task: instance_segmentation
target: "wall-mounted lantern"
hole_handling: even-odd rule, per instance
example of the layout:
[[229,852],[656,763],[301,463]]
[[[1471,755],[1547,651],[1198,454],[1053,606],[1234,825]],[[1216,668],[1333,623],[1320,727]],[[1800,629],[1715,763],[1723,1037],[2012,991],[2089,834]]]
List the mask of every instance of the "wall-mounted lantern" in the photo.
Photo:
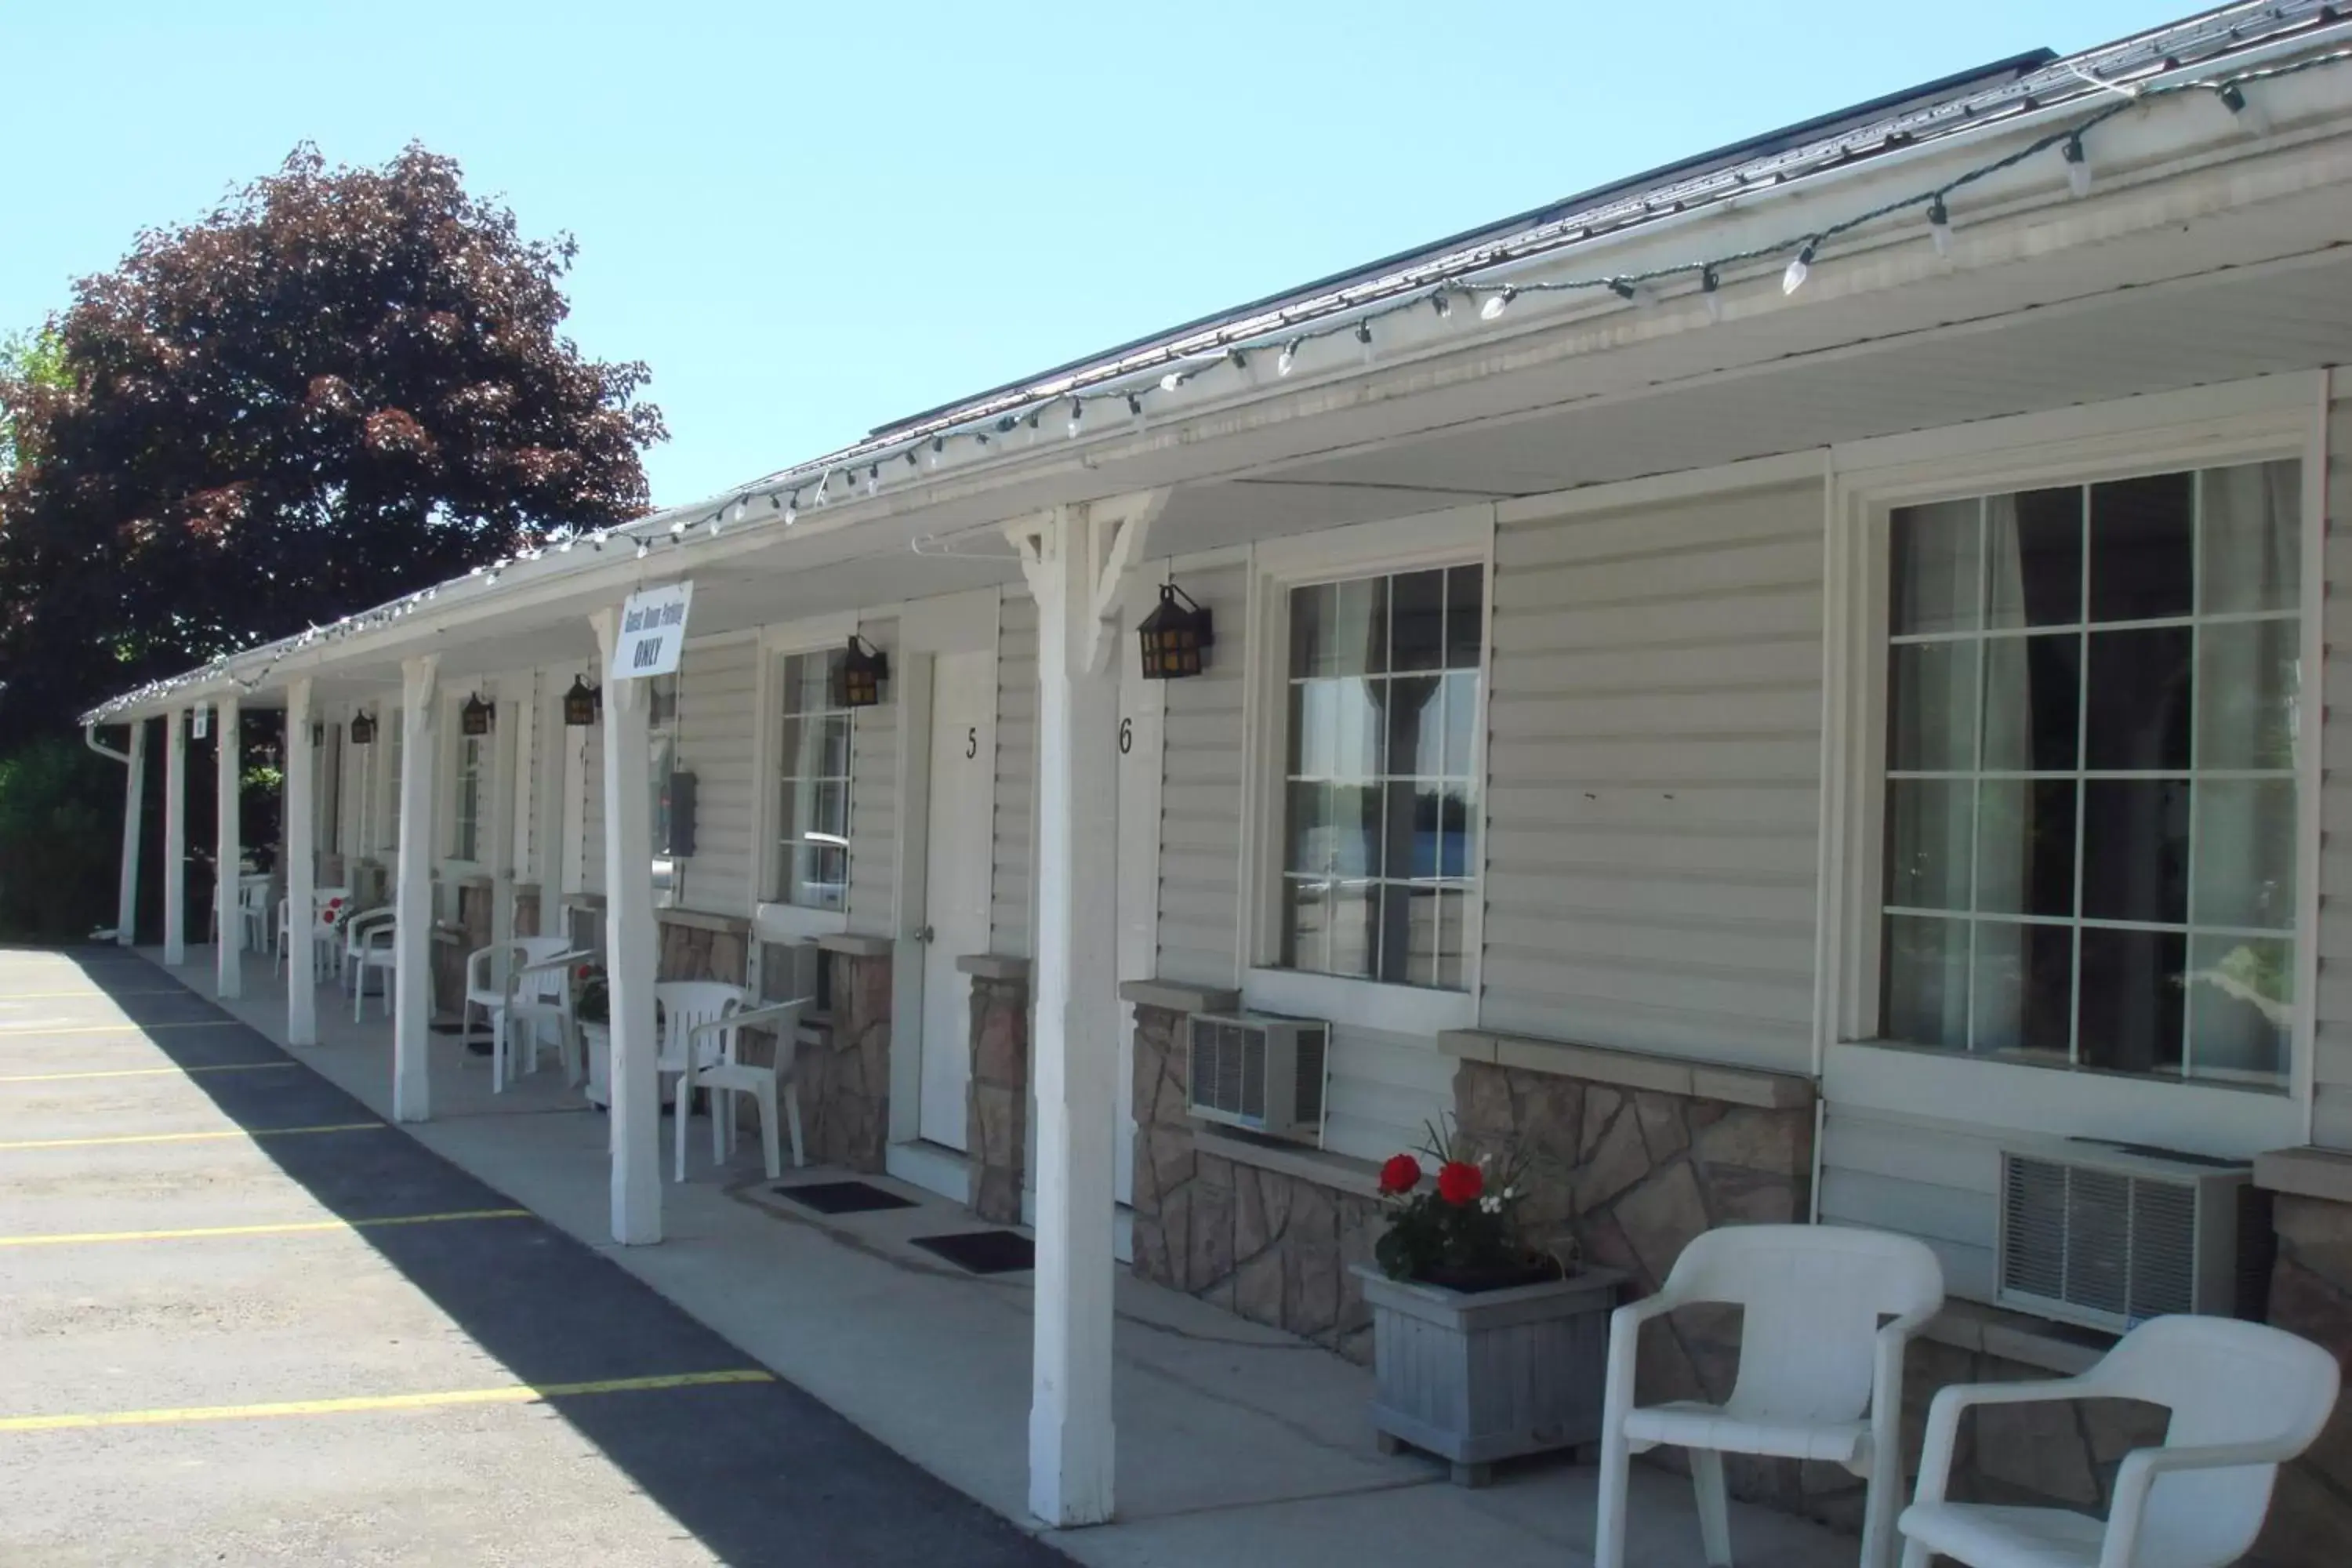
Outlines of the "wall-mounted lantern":
[[368,712],[362,710],[354,715],[349,725],[349,740],[353,746],[370,746],[375,742],[377,723]]
[[573,686],[563,695],[562,705],[564,722],[567,727],[591,727],[596,723],[601,707],[601,689],[588,688],[583,676],[575,676]]
[[1205,651],[1214,643],[1211,613],[1172,584],[1160,586],[1160,603],[1138,626],[1143,678],[1150,679],[1175,679],[1202,674]]
[[493,729],[494,708],[481,698],[478,692],[474,692],[460,710],[461,733],[467,737],[488,736]]
[[855,633],[850,636],[835,680],[834,695],[836,706],[846,709],[872,708],[882,702],[881,683],[888,678],[887,655]]

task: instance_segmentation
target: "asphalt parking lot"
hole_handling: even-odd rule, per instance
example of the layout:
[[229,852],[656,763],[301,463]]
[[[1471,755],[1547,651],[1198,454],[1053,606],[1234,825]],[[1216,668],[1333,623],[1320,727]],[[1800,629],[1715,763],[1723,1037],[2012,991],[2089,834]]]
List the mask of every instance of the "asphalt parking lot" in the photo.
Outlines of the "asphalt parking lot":
[[152,964],[111,950],[0,949],[0,1563],[428,1563],[1057,1565],[1067,1560],[916,1468],[761,1368],[613,1264],[456,1169]]

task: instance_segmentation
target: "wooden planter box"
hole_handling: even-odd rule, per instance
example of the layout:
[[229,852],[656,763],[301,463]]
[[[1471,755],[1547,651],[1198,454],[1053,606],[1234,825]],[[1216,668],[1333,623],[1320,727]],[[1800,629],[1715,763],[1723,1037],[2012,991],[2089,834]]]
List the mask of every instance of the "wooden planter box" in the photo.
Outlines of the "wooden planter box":
[[1374,1319],[1377,1390],[1370,1415],[1384,1453],[1406,1445],[1451,1460],[1456,1485],[1484,1485],[1494,1461],[1532,1453],[1591,1445],[1600,1439],[1611,1319],[1624,1276],[1621,1271],[1590,1268],[1567,1279],[1475,1294],[1391,1279],[1373,1267],[1353,1268]]
[[587,1079],[584,1093],[590,1103],[602,1106],[609,1103],[608,1079],[610,1058],[610,1041],[609,1024],[583,1021],[577,1025],[582,1037],[586,1063]]

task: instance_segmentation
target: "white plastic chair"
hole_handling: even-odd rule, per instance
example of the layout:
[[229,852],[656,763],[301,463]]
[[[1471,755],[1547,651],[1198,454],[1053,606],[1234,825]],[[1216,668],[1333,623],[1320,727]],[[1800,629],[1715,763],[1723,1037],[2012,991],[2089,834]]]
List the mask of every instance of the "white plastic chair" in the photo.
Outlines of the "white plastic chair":
[[[1731,1568],[1728,1513],[1720,1455],[1734,1452],[1831,1462],[1868,1478],[1862,1568],[1888,1568],[1903,1486],[1899,1449],[1902,1368],[1907,1339],[1939,1311],[1944,1299],[1941,1268],[1932,1251],[1916,1240],[1873,1231],[1825,1226],[1738,1226],[1707,1231],[1687,1245],[1658,1294],[1613,1312],[1603,1416],[1595,1568],[1623,1568],[1630,1455],[1665,1443],[1688,1449],[1706,1558],[1711,1568]],[[1742,1307],[1741,1342],[1736,1386],[1723,1405],[1686,1400],[1643,1407],[1634,1404],[1638,1335],[1642,1323],[1682,1307],[1713,1303]]]
[[[352,895],[348,887],[314,888],[312,898],[313,907],[304,944],[309,948],[313,983],[328,973],[340,976],[341,968],[342,935],[325,921],[324,913],[329,905],[339,899],[349,904]],[[280,901],[280,966],[291,966],[290,952],[295,939],[290,928],[291,914],[288,900]]]
[[[674,1122],[676,1182],[685,1182],[687,1124],[695,1088],[711,1090],[713,1163],[724,1162],[732,1142],[732,1092],[751,1092],[759,1105],[765,1169],[771,1180],[782,1175],[777,1124],[780,1079],[795,1169],[804,1164],[800,1112],[793,1068],[799,1016],[806,998],[745,1010],[745,988],[718,981],[658,983],[654,989],[661,1025],[657,1072],[677,1075]],[[767,1068],[740,1062],[737,1052],[740,1031],[744,1026],[773,1027],[779,1036],[778,1067]]]
[[[525,1072],[536,1072],[546,1024],[555,1025],[556,1045],[569,1087],[580,1080],[578,1037],[574,1025],[570,978],[572,965],[591,956],[583,951],[572,950],[560,935],[518,938],[506,946],[507,974],[502,984],[495,977],[499,949],[495,945],[475,951],[467,959],[466,994],[460,1020],[469,1036],[478,1009],[491,1030],[494,1093]],[[519,1050],[525,1065],[518,1068],[513,1065]]]
[[[1897,1522],[1906,1541],[1903,1568],[1926,1568],[1935,1553],[1977,1568],[2224,1568],[2252,1547],[2266,1515],[2278,1465],[2296,1458],[2316,1438],[2333,1412],[2341,1376],[2333,1354],[2284,1330],[2227,1319],[2170,1315],[2133,1328],[2092,1370],[2072,1379],[1945,1387],[1935,1395],[1928,1416],[1916,1500]],[[1970,1405],[2095,1399],[2130,1399],[2164,1405],[2172,1411],[2163,1447],[2133,1450],[2121,1460],[2107,1520],[2063,1509],[1952,1503],[1945,1500],[1960,1414]]]
[[381,972],[383,978],[379,990],[383,1015],[389,1018],[393,1010],[393,990],[397,961],[395,911],[388,908],[356,915],[345,924],[345,973],[352,991],[354,1023],[361,1021],[370,971]]
[[268,874],[240,875],[237,890],[237,902],[239,921],[238,940],[244,950],[260,952],[271,952],[271,879]]

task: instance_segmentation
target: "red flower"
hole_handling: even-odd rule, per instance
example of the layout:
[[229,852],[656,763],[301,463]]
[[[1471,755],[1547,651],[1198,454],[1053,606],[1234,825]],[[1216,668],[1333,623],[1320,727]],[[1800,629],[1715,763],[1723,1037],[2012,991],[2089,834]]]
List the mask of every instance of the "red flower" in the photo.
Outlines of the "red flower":
[[1449,1161],[1441,1167],[1437,1178],[1438,1194],[1445,1202],[1458,1206],[1469,1205],[1480,1197],[1485,1188],[1484,1173],[1476,1165],[1458,1161]]
[[1379,1179],[1379,1188],[1381,1193],[1393,1195],[1411,1192],[1420,1184],[1423,1173],[1419,1162],[1410,1153],[1400,1153],[1391,1157],[1382,1165]]

